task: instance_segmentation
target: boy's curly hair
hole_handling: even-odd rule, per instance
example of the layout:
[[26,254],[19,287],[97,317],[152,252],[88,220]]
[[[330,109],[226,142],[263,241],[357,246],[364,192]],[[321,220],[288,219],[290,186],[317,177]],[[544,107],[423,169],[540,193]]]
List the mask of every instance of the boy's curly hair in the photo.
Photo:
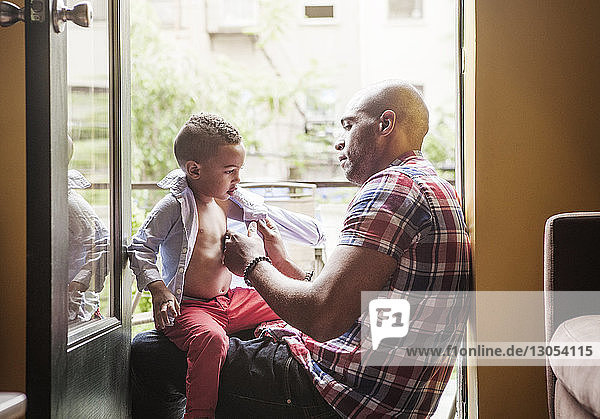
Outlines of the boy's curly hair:
[[176,137],[174,143],[174,153],[180,167],[184,166],[186,161],[192,160],[198,162],[203,162],[214,156],[219,146],[227,144],[238,144],[242,142],[242,138],[239,132],[234,126],[218,115],[209,113],[202,112],[198,114],[193,114],[183,126]]

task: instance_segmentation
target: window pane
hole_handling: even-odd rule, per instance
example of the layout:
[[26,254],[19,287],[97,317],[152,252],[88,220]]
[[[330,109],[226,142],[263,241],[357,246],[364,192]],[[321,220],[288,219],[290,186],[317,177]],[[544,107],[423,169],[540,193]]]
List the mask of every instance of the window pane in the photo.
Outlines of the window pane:
[[421,18],[423,10],[422,9],[422,0],[388,0],[388,18],[393,19]]
[[111,285],[109,264],[110,256],[110,243],[109,234],[111,221],[110,172],[110,131],[109,122],[110,106],[108,53],[109,49],[108,19],[108,0],[94,0],[94,22],[90,28],[82,28],[70,23],[65,26],[68,41],[67,50],[68,114],[69,171],[68,176],[69,245],[68,306],[69,327],[71,331],[84,324],[111,316]]

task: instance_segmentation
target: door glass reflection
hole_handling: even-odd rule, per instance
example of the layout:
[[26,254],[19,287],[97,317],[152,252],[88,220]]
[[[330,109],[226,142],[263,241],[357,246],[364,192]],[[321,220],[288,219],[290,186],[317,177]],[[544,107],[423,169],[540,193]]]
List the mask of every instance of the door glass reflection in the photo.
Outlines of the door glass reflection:
[[[111,305],[110,241],[109,237],[111,212],[110,177],[110,131],[109,126],[110,104],[109,81],[109,35],[107,29],[108,0],[93,1],[93,22],[90,28],[83,28],[70,23],[66,24],[67,45],[68,120],[69,146],[68,197],[69,233],[68,318],[70,331],[80,325],[111,316]],[[72,8],[75,1],[68,1],[67,5]]]

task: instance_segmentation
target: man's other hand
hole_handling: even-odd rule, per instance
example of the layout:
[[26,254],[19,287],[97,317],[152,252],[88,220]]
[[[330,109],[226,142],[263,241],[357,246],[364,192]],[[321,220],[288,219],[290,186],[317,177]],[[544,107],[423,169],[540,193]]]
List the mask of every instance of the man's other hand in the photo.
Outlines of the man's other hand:
[[276,267],[286,262],[288,258],[287,252],[277,225],[268,218],[264,220],[259,220],[258,225],[258,231],[263,237],[265,250],[272,262]]

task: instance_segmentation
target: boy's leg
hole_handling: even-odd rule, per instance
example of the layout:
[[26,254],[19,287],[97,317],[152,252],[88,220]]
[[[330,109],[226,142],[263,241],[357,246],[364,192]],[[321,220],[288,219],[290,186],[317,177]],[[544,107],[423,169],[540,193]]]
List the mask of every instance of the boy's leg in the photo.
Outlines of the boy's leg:
[[273,320],[278,320],[279,316],[271,309],[265,301],[255,289],[243,288],[234,288],[229,291],[230,300],[227,313],[229,320],[227,328],[227,332],[231,334],[238,331],[254,327],[263,322]]
[[213,417],[217,402],[219,378],[219,374],[227,353],[229,340],[223,328],[226,322],[225,313],[217,298],[208,302],[196,301],[183,301],[181,305],[181,315],[176,318],[174,326],[167,327],[163,333],[181,349],[187,352],[187,362],[186,393],[187,401],[185,418]]

